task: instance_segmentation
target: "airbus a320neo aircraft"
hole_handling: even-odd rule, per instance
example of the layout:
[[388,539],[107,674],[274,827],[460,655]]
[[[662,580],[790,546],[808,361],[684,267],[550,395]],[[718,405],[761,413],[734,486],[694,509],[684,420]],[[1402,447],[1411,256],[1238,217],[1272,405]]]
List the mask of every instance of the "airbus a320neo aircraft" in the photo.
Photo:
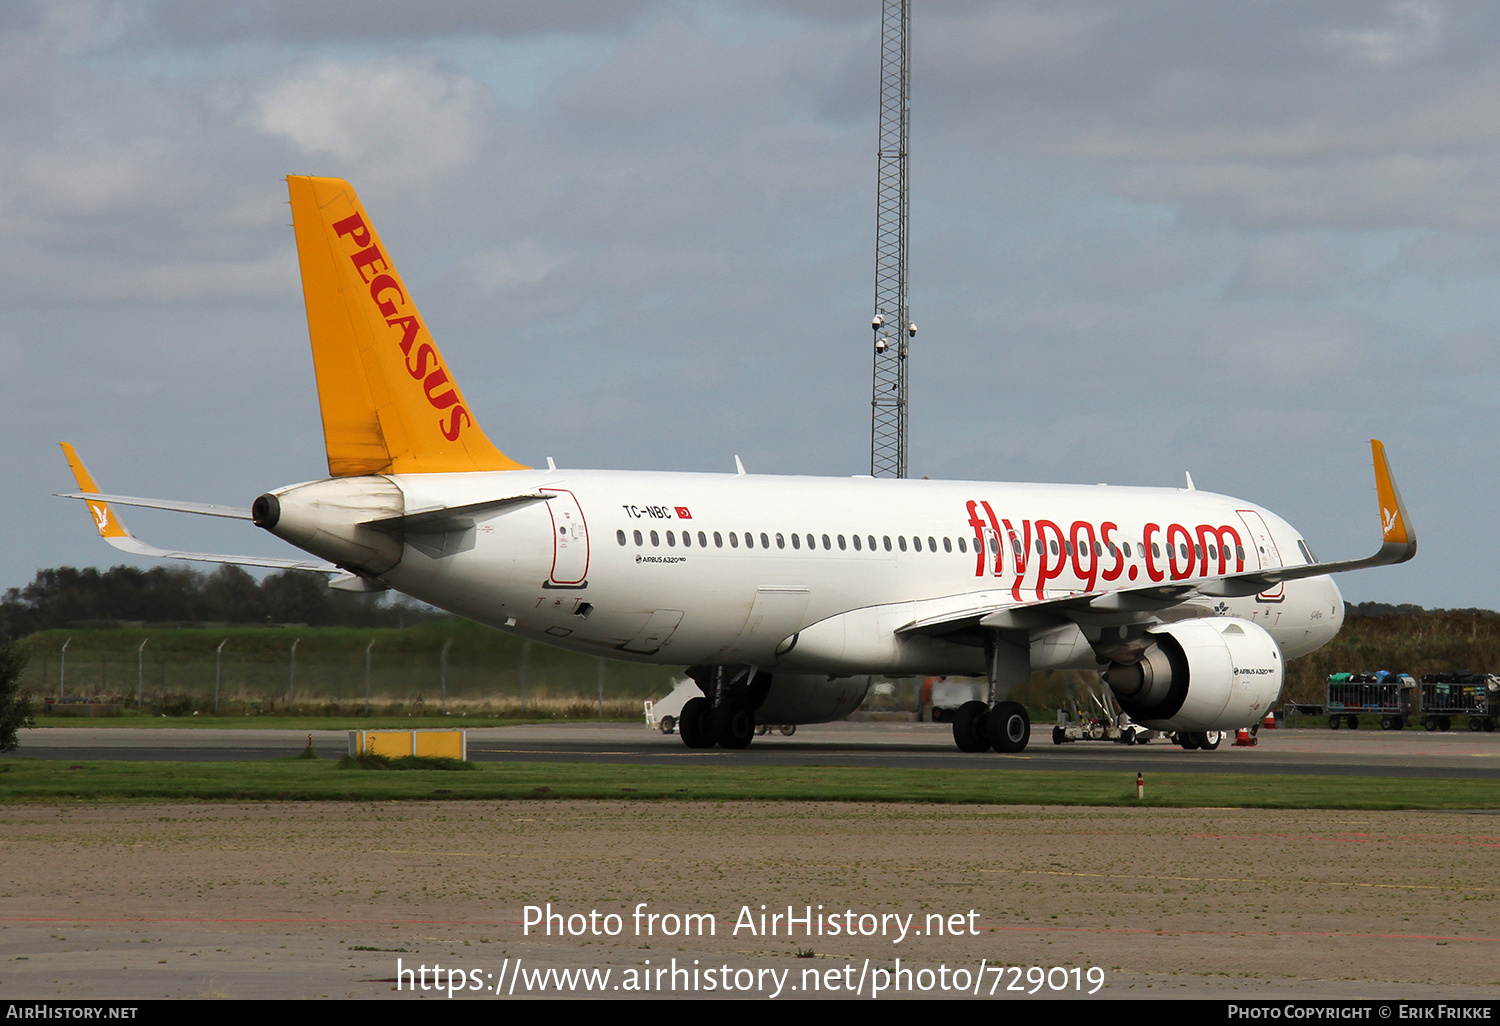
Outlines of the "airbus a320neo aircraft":
[[[599,656],[685,666],[702,691],[680,716],[681,736],[689,747],[746,747],[759,724],[806,724],[840,719],[861,704],[872,675],[985,675],[990,701],[965,704],[953,724],[955,742],[964,751],[1019,752],[1030,740],[1029,715],[1007,692],[1039,669],[1097,670],[1134,722],[1176,734],[1189,747],[1216,747],[1220,732],[1260,722],[1282,689],[1285,661],[1318,649],[1338,633],[1345,609],[1331,573],[1406,561],[1416,552],[1416,538],[1379,442],[1371,442],[1384,543],[1370,558],[1318,564],[1296,530],[1263,507],[1224,496],[1185,489],[900,480],[564,470],[526,468],[487,439],[352,187],[342,180],[292,176],[288,178],[330,477],[267,492],[246,509],[101,494],[69,445],[64,448],[100,533],[116,547],[142,554],[326,572],[333,587],[359,591],[389,588],[520,636]],[[274,560],[167,551],[140,543],[121,526],[109,504],[136,505],[247,519],[317,558]]]

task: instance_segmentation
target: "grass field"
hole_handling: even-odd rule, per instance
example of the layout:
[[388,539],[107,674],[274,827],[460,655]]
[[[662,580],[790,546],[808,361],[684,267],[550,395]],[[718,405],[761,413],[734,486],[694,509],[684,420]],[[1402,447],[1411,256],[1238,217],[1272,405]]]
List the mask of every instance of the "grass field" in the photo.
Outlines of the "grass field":
[[0,761],[0,803],[79,801],[315,801],[619,799],[693,801],[825,801],[1008,805],[1302,809],[1500,809],[1500,792],[1491,781],[1445,780],[1441,789],[1422,779],[1155,773],[1146,781],[1146,799],[1135,798],[1135,776],[1129,773],[950,770],[939,775],[925,770],[833,767],[715,767],[601,766],[570,763],[478,763],[470,773],[433,770],[381,771],[342,767],[337,761],[294,759],[203,763],[31,760],[19,758]]

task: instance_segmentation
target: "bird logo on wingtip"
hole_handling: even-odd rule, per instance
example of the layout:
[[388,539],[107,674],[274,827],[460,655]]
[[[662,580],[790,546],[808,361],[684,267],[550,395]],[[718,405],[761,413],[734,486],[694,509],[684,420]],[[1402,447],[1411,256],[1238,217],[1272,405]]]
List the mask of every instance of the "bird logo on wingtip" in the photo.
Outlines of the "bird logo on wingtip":
[[101,505],[96,505],[91,508],[97,527],[101,534],[107,531],[109,527],[109,514],[108,507]]
[[1382,509],[1383,532],[1388,536],[1392,533],[1399,518],[1399,510],[1388,510]]

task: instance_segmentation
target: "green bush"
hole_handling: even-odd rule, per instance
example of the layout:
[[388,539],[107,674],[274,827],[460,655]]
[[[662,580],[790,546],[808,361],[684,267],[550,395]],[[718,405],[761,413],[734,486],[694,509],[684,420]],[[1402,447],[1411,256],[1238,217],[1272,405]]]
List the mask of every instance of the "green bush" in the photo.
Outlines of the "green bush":
[[18,735],[19,728],[30,724],[31,708],[29,696],[20,692],[20,678],[27,661],[26,656],[16,644],[8,643],[0,647],[0,752],[14,751],[19,746]]

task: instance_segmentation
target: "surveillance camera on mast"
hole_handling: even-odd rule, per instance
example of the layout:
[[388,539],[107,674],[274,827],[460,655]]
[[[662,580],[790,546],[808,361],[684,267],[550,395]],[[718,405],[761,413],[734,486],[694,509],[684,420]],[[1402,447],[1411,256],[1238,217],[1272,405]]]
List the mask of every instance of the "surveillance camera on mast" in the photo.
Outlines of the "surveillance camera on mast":
[[885,320],[882,314],[876,314],[873,318],[871,324],[872,330],[877,331],[877,332],[884,326]]

